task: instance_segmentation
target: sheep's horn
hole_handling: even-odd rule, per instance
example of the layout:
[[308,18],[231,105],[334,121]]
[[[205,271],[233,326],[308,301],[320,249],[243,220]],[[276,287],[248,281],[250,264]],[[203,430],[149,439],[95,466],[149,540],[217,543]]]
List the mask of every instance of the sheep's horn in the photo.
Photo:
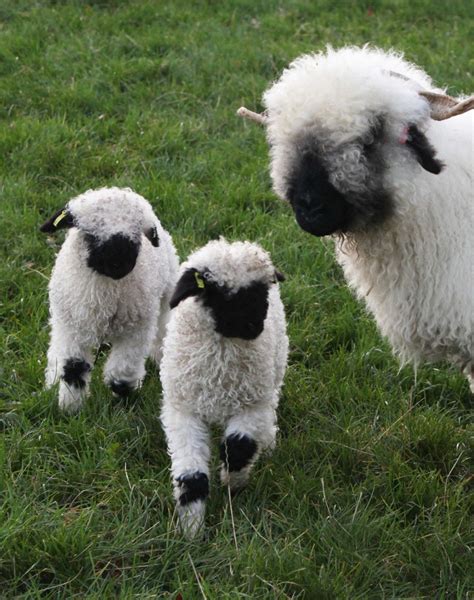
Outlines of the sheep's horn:
[[431,118],[439,121],[447,119],[466,112],[474,108],[474,96],[461,101],[446,95],[425,91],[420,91],[419,94],[429,101],[431,109]]
[[[421,90],[419,94],[425,98],[429,102],[431,110],[431,118],[438,121],[447,119],[454,116],[464,113],[474,108],[474,96],[461,101],[458,100],[448,95]],[[397,72],[389,71],[388,73],[392,76],[400,78],[406,81],[414,82],[411,79]]]
[[251,120],[263,125],[267,119],[266,115],[263,113],[257,113],[250,110],[244,107],[240,107],[237,112],[238,116]]

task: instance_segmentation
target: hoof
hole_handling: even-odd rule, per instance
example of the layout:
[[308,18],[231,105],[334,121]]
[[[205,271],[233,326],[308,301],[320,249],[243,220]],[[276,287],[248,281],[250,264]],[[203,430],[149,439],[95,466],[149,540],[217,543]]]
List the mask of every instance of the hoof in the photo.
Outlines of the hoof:
[[131,395],[135,390],[135,389],[130,383],[123,380],[112,380],[109,384],[109,386],[115,396],[122,398],[125,398]]

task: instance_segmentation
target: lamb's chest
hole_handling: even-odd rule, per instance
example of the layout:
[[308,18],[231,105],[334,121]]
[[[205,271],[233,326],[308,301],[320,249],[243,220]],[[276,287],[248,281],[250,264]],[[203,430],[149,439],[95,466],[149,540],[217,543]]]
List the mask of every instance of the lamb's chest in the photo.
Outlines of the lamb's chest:
[[241,342],[224,339],[220,343],[204,346],[196,350],[193,360],[183,363],[176,383],[183,394],[182,401],[187,404],[202,417],[210,421],[219,421],[238,411],[242,406],[256,404],[263,400],[268,393],[270,383],[268,371],[263,370],[256,359],[255,350]]

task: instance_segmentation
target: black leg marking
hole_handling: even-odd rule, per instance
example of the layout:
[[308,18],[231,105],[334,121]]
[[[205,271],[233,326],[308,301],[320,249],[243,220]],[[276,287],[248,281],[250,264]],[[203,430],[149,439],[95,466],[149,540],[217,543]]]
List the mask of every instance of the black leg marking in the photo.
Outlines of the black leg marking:
[[125,397],[129,395],[134,390],[129,383],[123,380],[112,380],[109,385],[113,393],[120,397]]
[[180,495],[179,500],[180,505],[183,506],[197,500],[205,500],[209,494],[209,480],[207,475],[201,472],[196,472],[189,475],[183,475],[176,478],[182,492]]
[[220,449],[220,458],[229,471],[238,471],[248,465],[257,450],[257,444],[253,439],[246,435],[241,435],[237,433],[229,435],[221,444]]
[[91,366],[86,360],[79,358],[69,358],[64,364],[62,379],[68,384],[80,388],[84,388],[86,384],[84,377],[84,375],[91,370]]

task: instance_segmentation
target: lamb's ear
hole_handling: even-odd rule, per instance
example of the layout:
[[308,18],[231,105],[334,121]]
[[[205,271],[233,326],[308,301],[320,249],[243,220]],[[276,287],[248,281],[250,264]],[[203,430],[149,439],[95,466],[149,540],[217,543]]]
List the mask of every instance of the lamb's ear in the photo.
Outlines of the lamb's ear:
[[284,274],[277,270],[275,270],[274,275],[274,283],[278,282],[282,282],[286,280],[286,278]]
[[151,228],[145,232],[145,235],[154,247],[159,247],[160,240],[159,239],[158,232],[156,227]]
[[436,151],[430,143],[425,135],[415,125],[411,125],[408,130],[407,135],[406,144],[412,152],[420,165],[426,170],[434,174],[439,174],[442,170],[444,166],[443,163],[436,158]]
[[186,270],[178,281],[172,297],[170,301],[170,308],[173,309],[183,300],[189,297],[202,293],[205,287],[205,283],[200,273],[196,269],[192,268]]
[[59,229],[66,228],[70,228],[74,226],[74,222],[72,214],[65,208],[63,208],[50,217],[46,222],[41,225],[40,231],[46,233],[53,233]]

